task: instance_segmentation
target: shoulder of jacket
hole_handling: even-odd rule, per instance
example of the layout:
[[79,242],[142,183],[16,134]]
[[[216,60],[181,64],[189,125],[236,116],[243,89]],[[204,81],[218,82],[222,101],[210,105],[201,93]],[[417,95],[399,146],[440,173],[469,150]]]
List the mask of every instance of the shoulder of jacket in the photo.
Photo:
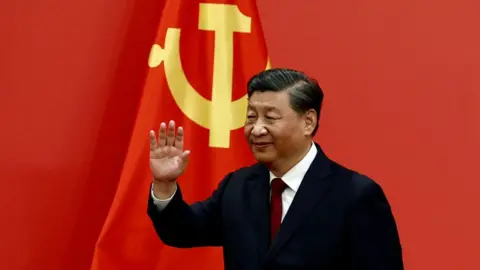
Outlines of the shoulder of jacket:
[[231,176],[243,178],[246,177],[259,173],[261,170],[265,170],[266,169],[263,165],[258,163],[254,163],[254,164],[247,166],[239,168],[236,170],[230,173],[232,175]]
[[368,192],[368,190],[381,188],[379,184],[371,177],[356,170],[352,169],[340,164],[333,162],[334,169],[335,173],[342,173],[349,176],[343,179],[354,193],[354,197],[358,197],[363,193]]

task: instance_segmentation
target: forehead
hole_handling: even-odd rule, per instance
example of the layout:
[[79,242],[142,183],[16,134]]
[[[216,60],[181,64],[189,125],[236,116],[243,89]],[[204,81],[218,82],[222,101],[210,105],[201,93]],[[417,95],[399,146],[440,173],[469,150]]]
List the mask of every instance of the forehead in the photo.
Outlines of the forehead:
[[275,91],[266,91],[264,92],[254,92],[250,97],[248,101],[248,106],[251,108],[258,108],[258,109],[266,107],[267,108],[272,108],[270,107],[276,108],[280,110],[290,108],[289,97],[287,91],[273,92]]

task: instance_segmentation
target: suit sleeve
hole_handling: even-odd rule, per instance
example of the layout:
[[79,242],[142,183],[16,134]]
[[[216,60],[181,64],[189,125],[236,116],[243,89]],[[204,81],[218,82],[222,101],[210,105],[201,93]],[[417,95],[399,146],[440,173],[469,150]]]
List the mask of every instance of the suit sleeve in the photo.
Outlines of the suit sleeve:
[[357,183],[362,183],[357,186],[357,195],[352,207],[351,218],[349,225],[349,241],[350,257],[349,264],[351,265],[350,269],[355,270],[365,269],[374,270],[403,270],[402,251],[396,224],[389,204],[380,186],[366,176],[358,175],[353,176],[359,178]]
[[183,200],[180,187],[178,186],[175,194],[166,207],[160,211],[153,201],[151,197],[149,199],[147,212],[160,239],[167,245],[180,248],[184,248],[210,246],[218,246],[222,245],[222,228],[221,205],[222,196],[225,188],[231,176],[231,173],[222,180],[217,188],[209,198],[204,201],[199,202],[189,205]]

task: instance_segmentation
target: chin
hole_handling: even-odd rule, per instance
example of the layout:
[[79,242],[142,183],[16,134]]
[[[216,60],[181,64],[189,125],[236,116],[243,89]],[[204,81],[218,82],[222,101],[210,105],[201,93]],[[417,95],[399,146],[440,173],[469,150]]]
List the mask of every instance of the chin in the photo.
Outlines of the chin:
[[254,151],[253,153],[255,158],[259,163],[268,164],[272,163],[275,159],[275,155],[271,154],[273,153],[260,152],[256,152]]

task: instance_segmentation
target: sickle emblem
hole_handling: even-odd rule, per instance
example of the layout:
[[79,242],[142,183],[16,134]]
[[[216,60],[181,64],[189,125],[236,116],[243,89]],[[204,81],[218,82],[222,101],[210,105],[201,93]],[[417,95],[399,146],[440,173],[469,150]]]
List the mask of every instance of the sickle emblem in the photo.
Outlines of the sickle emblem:
[[[251,33],[251,18],[242,14],[236,5],[218,4],[200,4],[198,29],[215,32],[213,71],[212,100],[207,100],[196,91],[187,79],[181,63],[179,45],[181,33],[181,29],[175,28],[168,28],[166,32],[164,48],[155,43],[152,47],[148,62],[150,68],[158,67],[163,61],[167,83],[175,101],[186,116],[199,125],[210,130],[209,137],[209,147],[228,148],[230,144],[230,131],[244,126],[247,106],[247,96],[245,95],[238,100],[232,101],[233,56],[233,32]],[[266,69],[271,68],[268,59]]]

